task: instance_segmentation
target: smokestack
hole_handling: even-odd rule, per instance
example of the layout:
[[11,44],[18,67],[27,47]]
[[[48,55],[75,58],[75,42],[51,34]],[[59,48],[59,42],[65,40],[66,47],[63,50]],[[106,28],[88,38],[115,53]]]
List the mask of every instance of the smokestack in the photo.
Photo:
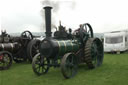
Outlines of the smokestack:
[[51,31],[51,11],[52,7],[48,6],[46,6],[45,8],[44,6],[45,12],[45,21],[46,33],[45,31],[46,37],[51,37],[52,32]]

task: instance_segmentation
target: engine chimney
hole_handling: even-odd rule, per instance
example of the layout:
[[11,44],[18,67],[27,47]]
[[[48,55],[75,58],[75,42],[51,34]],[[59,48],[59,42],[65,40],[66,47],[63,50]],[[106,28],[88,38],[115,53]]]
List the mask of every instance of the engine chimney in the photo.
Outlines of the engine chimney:
[[48,6],[46,6],[45,8],[44,6],[45,12],[45,21],[46,33],[45,31],[46,37],[51,37],[52,32],[51,31],[51,11],[52,7]]

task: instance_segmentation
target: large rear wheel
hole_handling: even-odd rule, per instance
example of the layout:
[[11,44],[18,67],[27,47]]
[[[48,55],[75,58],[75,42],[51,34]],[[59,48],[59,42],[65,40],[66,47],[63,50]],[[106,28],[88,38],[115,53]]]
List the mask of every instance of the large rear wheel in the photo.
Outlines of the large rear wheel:
[[104,52],[103,51],[103,45],[100,39],[96,38],[89,38],[86,43],[85,46],[85,50],[84,48],[85,53],[84,51],[85,55],[84,58],[86,63],[90,69],[92,69],[101,65],[103,61]]
[[77,56],[76,58],[75,54],[71,53],[68,53],[64,55],[61,62],[61,71],[63,75],[66,79],[71,78],[76,75],[77,71],[78,64],[77,60]]
[[28,45],[27,48],[27,55],[30,62],[32,62],[33,57],[38,53],[39,53],[39,48],[40,40],[36,39],[32,40],[31,40]]

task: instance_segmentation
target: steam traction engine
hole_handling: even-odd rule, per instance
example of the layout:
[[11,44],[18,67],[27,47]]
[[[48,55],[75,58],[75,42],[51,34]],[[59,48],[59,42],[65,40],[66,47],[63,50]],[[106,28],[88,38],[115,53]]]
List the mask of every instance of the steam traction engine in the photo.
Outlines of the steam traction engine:
[[77,29],[73,34],[71,29],[69,29],[69,32],[67,32],[65,27],[64,27],[60,24],[59,28],[60,29],[55,32],[54,33],[54,37],[51,37],[51,11],[52,7],[44,7],[45,11],[46,30],[46,37],[45,39],[41,41],[39,48],[39,53],[34,56],[32,64],[33,71],[38,75],[46,74],[51,66],[58,67],[60,66],[61,70],[62,73],[65,78],[70,78],[74,76],[77,72],[78,64],[85,63],[86,63],[89,69],[92,69],[101,65],[103,60],[103,46],[101,41],[99,40],[101,39],[95,38],[93,36],[93,30],[90,24],[86,23],[85,24],[81,24],[79,29]]
[[13,37],[7,34],[6,31],[3,31],[1,35],[0,36],[0,70],[7,69],[11,66],[12,62],[13,59],[16,63],[18,63],[24,61],[27,59],[27,55],[26,54],[28,53],[26,53],[28,42],[29,44],[29,41],[33,39],[33,36],[31,32],[29,31],[25,31],[20,35],[22,36],[13,36]]

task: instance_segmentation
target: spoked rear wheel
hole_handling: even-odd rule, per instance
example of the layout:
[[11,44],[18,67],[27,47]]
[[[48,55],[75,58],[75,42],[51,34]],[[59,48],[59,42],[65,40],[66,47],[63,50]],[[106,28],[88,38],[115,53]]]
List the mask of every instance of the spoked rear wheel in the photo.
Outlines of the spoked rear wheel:
[[38,53],[39,53],[39,48],[40,40],[36,39],[32,40],[31,40],[28,45],[27,48],[27,55],[30,62],[32,62],[33,57]]
[[63,75],[66,79],[71,78],[76,75],[77,71],[78,64],[77,59],[75,55],[76,54],[70,53],[68,53],[64,55],[61,62],[61,70]]
[[85,56],[84,57],[85,61],[90,69],[92,69],[101,65],[103,61],[103,55],[104,57],[103,49],[103,45],[100,39],[96,38],[89,38],[87,42],[86,43],[85,48],[84,52],[85,50]]
[[2,70],[9,69],[9,68],[12,64],[12,57],[11,53],[6,51],[2,51],[1,53],[0,51],[0,70]]
[[41,54],[39,53],[35,55],[32,62],[32,68],[35,73],[35,74],[39,76],[40,75],[46,74],[47,73],[49,69],[49,65],[50,63],[49,59],[48,59],[45,57],[41,56]]

